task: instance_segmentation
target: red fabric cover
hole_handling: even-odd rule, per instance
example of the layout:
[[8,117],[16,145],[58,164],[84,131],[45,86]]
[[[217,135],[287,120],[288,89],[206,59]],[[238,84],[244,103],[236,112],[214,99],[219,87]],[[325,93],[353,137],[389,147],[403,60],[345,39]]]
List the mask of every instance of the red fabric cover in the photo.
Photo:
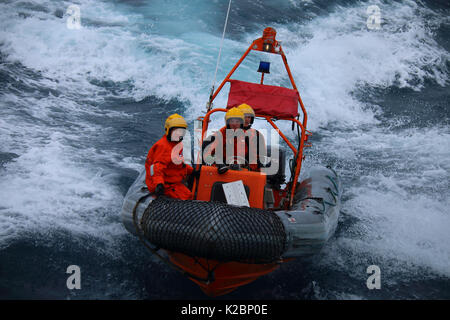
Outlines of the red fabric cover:
[[298,97],[295,90],[282,87],[252,83],[236,80],[230,80],[230,89],[227,106],[227,109],[238,106],[239,104],[246,103],[252,107],[256,114],[277,117],[277,118],[286,117],[296,117],[298,114]]

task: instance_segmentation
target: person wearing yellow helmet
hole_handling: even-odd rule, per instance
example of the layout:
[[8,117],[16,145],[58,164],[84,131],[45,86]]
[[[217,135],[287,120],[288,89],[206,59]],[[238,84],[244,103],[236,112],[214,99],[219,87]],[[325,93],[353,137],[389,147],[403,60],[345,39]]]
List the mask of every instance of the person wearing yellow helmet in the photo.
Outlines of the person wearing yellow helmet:
[[260,157],[264,157],[266,154],[266,146],[265,142],[264,137],[259,131],[251,127],[254,121],[255,117],[255,113],[252,107],[247,104],[243,103],[236,107],[243,112],[245,117],[244,126],[245,137],[246,143],[246,160],[249,164],[250,169],[253,171],[259,171],[261,166]]
[[226,128],[228,129],[235,130],[240,128],[243,129],[245,121],[245,116],[243,112],[238,108],[235,107],[230,109],[226,112],[225,117]]
[[[212,141],[206,148],[204,151],[204,158],[208,164],[212,164],[212,160],[208,161],[208,159],[212,159],[214,155],[215,164],[218,168],[219,175],[227,172],[229,168],[228,164],[233,163],[240,155],[243,159],[245,156],[245,144],[243,126],[244,128],[245,117],[243,112],[239,108],[233,107],[226,112],[225,117],[225,126],[215,133],[213,136],[206,139]],[[230,155],[229,154],[232,147],[234,151],[234,154]]]
[[237,108],[243,112],[245,117],[244,128],[244,130],[248,130],[250,128],[254,121],[255,115],[255,113],[252,107],[244,103],[242,104],[240,104]]
[[184,163],[183,153],[182,140],[187,128],[187,124],[184,118],[177,114],[173,114],[166,119],[164,128],[165,132],[164,136],[153,145],[149,151],[145,162],[146,176],[146,182],[149,192],[154,193],[158,196],[164,195],[169,197],[187,200],[192,198],[192,193],[183,182],[193,171],[192,167]]

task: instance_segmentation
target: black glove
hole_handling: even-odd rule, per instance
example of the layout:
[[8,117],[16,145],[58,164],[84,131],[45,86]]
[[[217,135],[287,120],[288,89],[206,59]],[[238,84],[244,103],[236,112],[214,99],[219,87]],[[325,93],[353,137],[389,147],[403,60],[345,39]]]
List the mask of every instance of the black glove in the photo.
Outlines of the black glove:
[[162,196],[164,193],[164,185],[161,183],[157,185],[155,189],[155,194],[158,196]]
[[229,169],[229,167],[225,165],[221,164],[223,165],[218,165],[218,172],[219,174],[223,174],[227,172]]
[[230,164],[229,168],[232,170],[236,170],[236,171],[240,170],[241,167],[240,164],[236,163],[237,164]]
[[190,176],[189,176],[187,180],[189,190],[190,189],[192,189],[194,181],[197,177],[198,179],[200,175],[200,170],[196,170],[194,169]]

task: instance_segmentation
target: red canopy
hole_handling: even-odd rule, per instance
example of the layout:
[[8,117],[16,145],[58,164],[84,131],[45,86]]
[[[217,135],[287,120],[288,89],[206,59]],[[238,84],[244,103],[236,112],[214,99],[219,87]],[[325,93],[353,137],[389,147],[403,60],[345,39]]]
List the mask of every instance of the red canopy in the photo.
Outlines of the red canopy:
[[298,96],[295,90],[282,87],[252,83],[236,80],[229,80],[231,85],[227,105],[227,109],[238,106],[239,104],[246,103],[252,107],[256,114],[270,116],[279,118],[284,117],[290,117],[295,118],[298,114]]

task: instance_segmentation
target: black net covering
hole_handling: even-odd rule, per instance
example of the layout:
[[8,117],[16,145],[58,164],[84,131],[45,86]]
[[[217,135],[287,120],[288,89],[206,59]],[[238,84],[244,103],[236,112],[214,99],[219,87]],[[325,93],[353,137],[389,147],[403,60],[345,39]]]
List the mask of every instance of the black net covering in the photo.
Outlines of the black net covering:
[[232,206],[224,203],[189,200],[181,200],[163,197],[159,197],[150,203],[143,215],[140,224],[145,236],[152,244],[169,251],[183,253],[193,257],[205,258],[225,262],[234,261],[248,263],[270,263],[279,260],[286,248],[286,235],[284,227],[278,216],[270,211],[254,208]]

